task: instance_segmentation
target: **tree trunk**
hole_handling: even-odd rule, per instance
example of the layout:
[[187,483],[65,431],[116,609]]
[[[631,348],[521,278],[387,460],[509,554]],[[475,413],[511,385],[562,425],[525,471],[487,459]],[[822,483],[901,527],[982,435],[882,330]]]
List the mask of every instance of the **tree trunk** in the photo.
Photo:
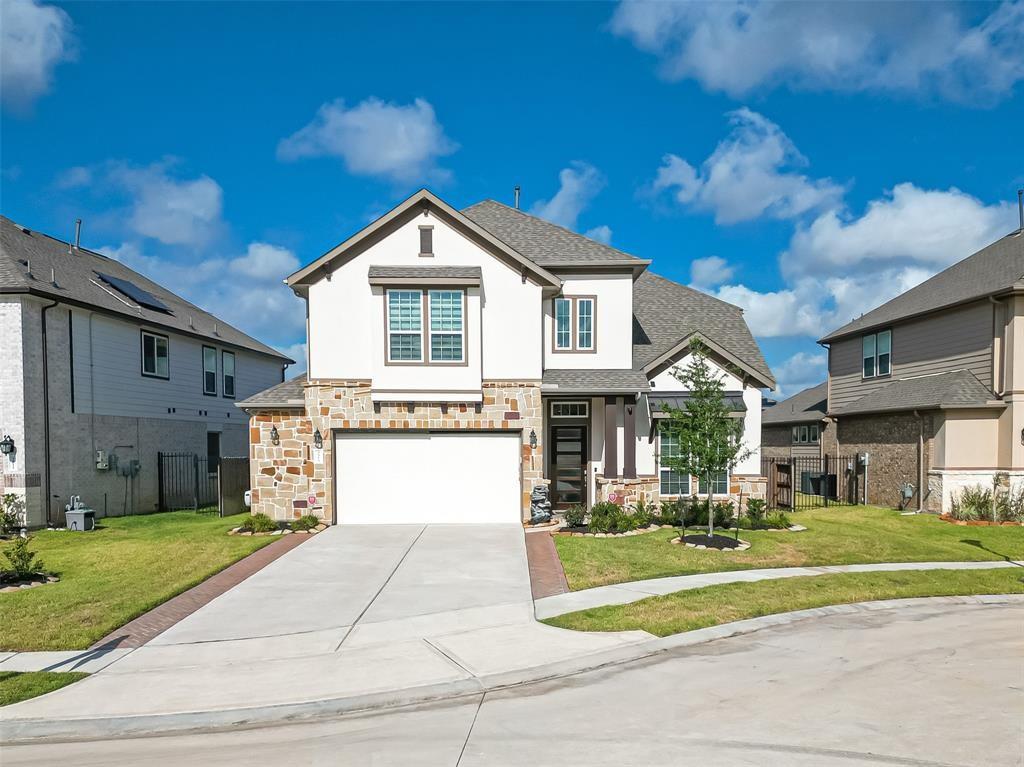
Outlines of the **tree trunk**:
[[714,536],[714,510],[712,500],[713,485],[712,484],[712,475],[709,471],[708,476],[708,487],[707,491],[708,507],[708,535],[709,539]]

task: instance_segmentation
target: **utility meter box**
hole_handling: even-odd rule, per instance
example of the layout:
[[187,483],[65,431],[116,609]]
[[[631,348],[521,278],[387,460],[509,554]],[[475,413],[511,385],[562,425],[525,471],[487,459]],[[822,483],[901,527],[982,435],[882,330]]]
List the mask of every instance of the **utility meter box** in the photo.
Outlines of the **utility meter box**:
[[870,461],[870,453],[863,453],[859,455],[859,463],[863,466],[869,465]]
[[109,464],[107,452],[104,450],[97,450],[95,454],[95,459],[96,469],[105,471],[109,469]]

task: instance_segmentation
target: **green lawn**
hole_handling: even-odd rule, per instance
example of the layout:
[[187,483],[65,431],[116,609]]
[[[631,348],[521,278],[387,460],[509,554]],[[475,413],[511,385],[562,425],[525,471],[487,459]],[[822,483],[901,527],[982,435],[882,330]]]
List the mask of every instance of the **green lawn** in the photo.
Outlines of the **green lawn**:
[[[272,542],[276,538],[227,536],[226,531],[239,524],[244,515],[223,518],[184,511],[99,520],[101,528],[89,533],[42,531],[33,535],[31,545],[48,570],[58,573],[60,582],[17,592],[0,594],[0,650],[58,650],[83,649],[140,614],[195,585],[252,552]],[[10,543],[0,544],[0,552]]]
[[946,523],[931,515],[902,516],[894,510],[868,506],[841,506],[788,513],[791,520],[809,529],[800,533],[741,530],[740,536],[751,543],[750,549],[740,552],[701,551],[667,543],[679,534],[677,530],[665,530],[632,537],[603,539],[555,535],[555,543],[571,589],[578,590],[601,585],[661,577],[719,571],[777,567],[890,562],[1024,560],[1024,527],[963,527]]
[[0,706],[5,706],[35,697],[58,689],[88,676],[86,673],[74,672],[0,672]]
[[664,636],[758,616],[846,603],[898,598],[959,595],[1024,593],[1024,568],[1013,568],[979,571],[920,571],[835,574],[713,586],[648,598],[626,605],[614,605],[570,613],[543,621],[553,626],[582,631],[610,631],[643,630],[658,636]]

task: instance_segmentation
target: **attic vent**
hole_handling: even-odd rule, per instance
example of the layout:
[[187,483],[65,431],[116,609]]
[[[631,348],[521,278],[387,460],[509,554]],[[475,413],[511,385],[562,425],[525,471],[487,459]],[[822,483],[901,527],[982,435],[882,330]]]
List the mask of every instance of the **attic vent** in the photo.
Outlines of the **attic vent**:
[[170,314],[169,308],[158,299],[148,292],[140,288],[130,281],[108,275],[100,272],[96,272],[99,279],[141,306]]

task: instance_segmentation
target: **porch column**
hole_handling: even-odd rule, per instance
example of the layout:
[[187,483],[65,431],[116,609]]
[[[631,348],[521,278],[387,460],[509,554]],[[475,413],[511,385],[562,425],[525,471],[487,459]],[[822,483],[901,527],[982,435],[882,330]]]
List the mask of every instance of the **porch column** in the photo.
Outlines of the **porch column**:
[[617,450],[617,431],[618,411],[616,397],[604,397],[605,414],[604,418],[605,436],[604,477],[609,478],[619,477]]
[[635,412],[637,405],[635,399],[627,398],[624,410],[624,455],[623,478],[632,479],[636,478],[636,459]]

